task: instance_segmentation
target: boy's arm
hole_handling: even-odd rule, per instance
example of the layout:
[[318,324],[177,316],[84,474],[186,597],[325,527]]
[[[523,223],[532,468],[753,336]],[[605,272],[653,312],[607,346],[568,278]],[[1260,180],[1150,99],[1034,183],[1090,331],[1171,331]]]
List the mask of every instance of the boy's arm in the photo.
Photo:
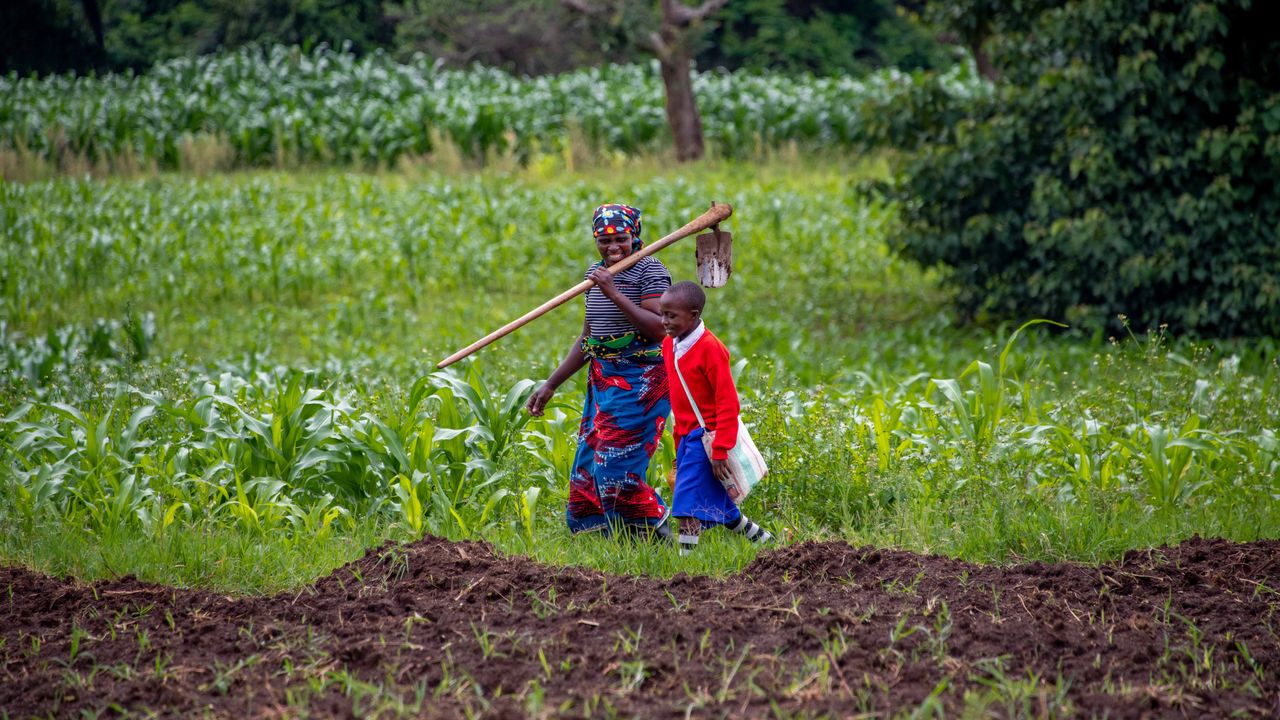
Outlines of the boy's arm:
[[740,405],[738,394],[732,378],[729,353],[722,343],[715,343],[710,352],[706,370],[708,379],[711,384],[715,400],[715,435],[712,445],[712,460],[722,460],[727,458],[728,452],[736,444],[737,440]]
[[678,423],[674,413],[675,407],[674,398],[678,395],[684,398],[684,389],[674,369],[674,342],[672,338],[666,336],[662,341],[662,349],[664,364],[667,370],[668,378],[668,394],[671,399],[672,414],[667,425],[671,432],[674,444],[673,448],[678,450],[683,439],[684,435],[678,431]]

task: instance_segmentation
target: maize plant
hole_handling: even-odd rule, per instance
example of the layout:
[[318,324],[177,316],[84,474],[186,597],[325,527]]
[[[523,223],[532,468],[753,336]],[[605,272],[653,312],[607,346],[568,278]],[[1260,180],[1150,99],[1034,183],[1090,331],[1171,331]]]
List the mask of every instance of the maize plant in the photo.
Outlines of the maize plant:
[[[166,61],[139,75],[0,77],[0,146],[58,163],[72,156],[92,160],[121,159],[164,167],[200,167],[200,163],[259,165],[306,162],[389,164],[403,156],[424,155],[448,141],[467,157],[482,159],[505,153],[521,158],[566,147],[572,131],[578,133],[594,148],[631,153],[651,150],[665,143],[664,90],[655,64],[586,68],[551,77],[522,78],[488,67],[448,71],[422,55],[402,64],[380,51],[361,57],[322,46],[308,53],[280,46]],[[930,85],[942,97],[960,99],[986,91],[972,67],[961,65],[938,78],[906,74],[890,67],[863,78],[768,75],[743,71],[695,73],[693,80],[707,139],[725,154],[742,155],[790,141],[806,147],[853,146],[870,142],[865,121],[920,85]],[[596,102],[596,88],[606,83],[615,90],[611,103]]]

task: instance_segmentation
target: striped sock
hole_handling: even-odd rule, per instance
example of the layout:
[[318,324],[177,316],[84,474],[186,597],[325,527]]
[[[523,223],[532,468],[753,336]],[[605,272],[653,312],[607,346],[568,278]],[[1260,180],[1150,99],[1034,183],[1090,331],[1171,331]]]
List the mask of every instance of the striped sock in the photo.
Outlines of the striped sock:
[[748,519],[745,515],[741,515],[739,520],[734,524],[726,527],[733,532],[746,536],[751,542],[764,544],[771,542],[773,538],[772,534],[762,527]]
[[688,556],[696,547],[699,541],[699,535],[690,535],[681,533],[679,537],[680,556]]

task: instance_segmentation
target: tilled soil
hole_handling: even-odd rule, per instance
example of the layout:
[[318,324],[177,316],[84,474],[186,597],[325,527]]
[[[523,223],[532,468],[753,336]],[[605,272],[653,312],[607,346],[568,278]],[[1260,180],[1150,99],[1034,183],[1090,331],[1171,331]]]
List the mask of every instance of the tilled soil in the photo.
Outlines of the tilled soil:
[[1174,547],[1131,553],[1112,565],[1042,564],[990,567],[904,552],[810,542],[762,553],[740,574],[723,580],[679,575],[670,580],[612,576],[496,555],[487,544],[428,538],[408,546],[385,545],[300,592],[262,598],[234,598],[123,579],[86,584],[54,579],[22,568],[0,568],[0,715],[76,717],[101,710],[170,716],[472,716],[811,717],[890,716],[930,706],[951,715],[980,711],[998,716],[1207,717],[1280,715],[1280,543],[1194,539]]

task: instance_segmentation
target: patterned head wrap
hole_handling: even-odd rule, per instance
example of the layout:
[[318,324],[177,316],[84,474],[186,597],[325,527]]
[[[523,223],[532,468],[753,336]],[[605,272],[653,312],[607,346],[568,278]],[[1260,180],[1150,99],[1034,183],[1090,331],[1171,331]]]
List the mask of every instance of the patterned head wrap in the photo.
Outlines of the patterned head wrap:
[[599,206],[596,210],[593,217],[593,237],[624,232],[629,233],[633,239],[633,249],[639,248],[641,241],[641,210],[628,205],[610,203]]

